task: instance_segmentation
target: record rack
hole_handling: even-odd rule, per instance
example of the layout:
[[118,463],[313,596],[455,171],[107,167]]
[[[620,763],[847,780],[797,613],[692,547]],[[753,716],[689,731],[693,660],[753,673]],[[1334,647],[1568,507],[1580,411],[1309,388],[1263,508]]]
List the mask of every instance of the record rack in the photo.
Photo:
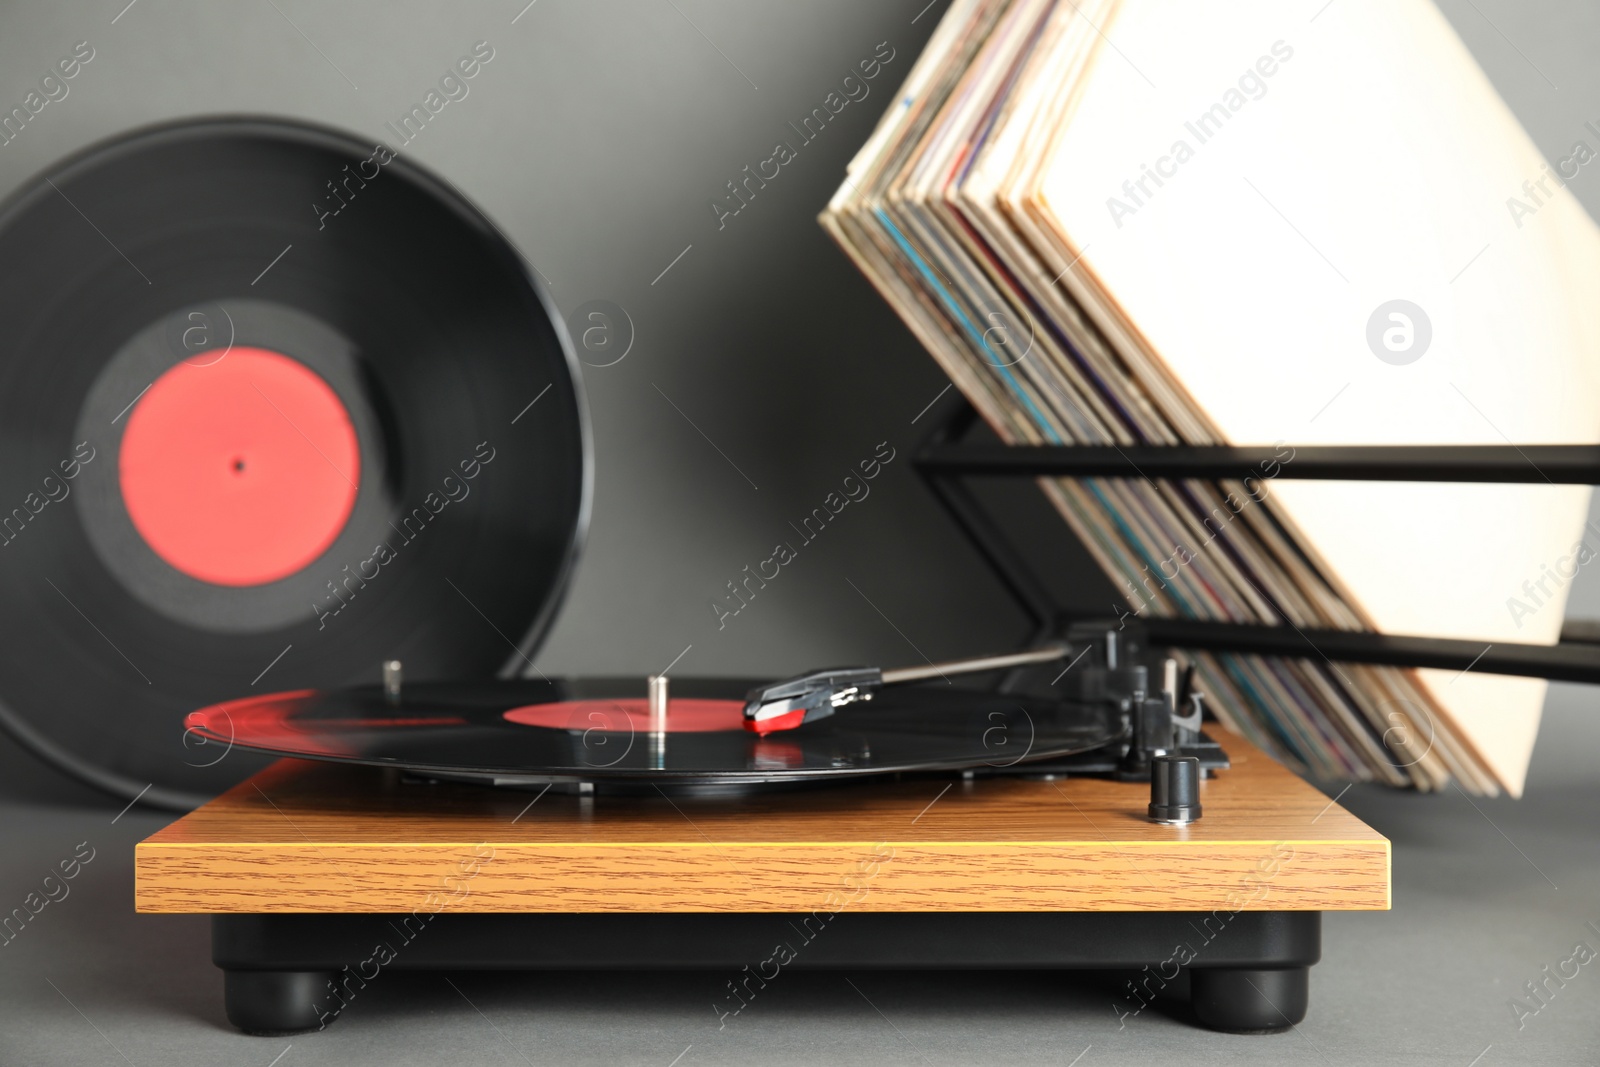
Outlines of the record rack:
[[[1281,462],[1274,446],[1196,445],[1011,445],[967,440],[978,420],[977,410],[963,397],[944,402],[935,412],[935,423],[913,456],[913,467],[1031,622],[1033,642],[1063,633],[1069,625],[1092,616],[1062,608],[998,520],[965,482],[970,477],[1028,477],[1242,480],[1259,476],[1266,464],[1280,467],[1274,478],[1301,480],[1396,481],[1600,486],[1600,445],[1552,444],[1295,446],[1292,466]],[[1600,624],[1569,619],[1554,646],[1215,621],[1142,615],[1138,619],[1150,646],[1328,660],[1383,666],[1459,670],[1600,685]]]

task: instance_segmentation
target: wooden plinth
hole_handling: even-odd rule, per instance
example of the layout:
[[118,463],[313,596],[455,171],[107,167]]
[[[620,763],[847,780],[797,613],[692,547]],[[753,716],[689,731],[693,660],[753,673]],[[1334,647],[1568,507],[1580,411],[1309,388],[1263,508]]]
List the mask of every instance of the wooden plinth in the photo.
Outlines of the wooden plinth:
[[1145,817],[1149,786],[1097,780],[922,780],[765,794],[741,800],[544,796],[482,787],[405,785],[380,770],[294,760],[281,761],[136,846],[136,906],[143,913],[215,913],[484,912],[805,912],[842,907],[868,911],[1382,910],[1390,904],[1390,844],[1385,838],[1234,734],[1220,734],[1235,766],[1203,784],[1204,818],[1184,829],[1153,825]]

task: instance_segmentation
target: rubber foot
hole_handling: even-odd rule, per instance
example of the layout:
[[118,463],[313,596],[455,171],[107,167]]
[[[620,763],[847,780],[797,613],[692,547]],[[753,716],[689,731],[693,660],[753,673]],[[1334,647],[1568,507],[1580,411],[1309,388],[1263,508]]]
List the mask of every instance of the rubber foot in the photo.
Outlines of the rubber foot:
[[268,1036],[302,1033],[322,1029],[337,1016],[342,1003],[329,992],[328,986],[335,976],[333,972],[315,971],[240,971],[224,971],[225,1012],[230,1023],[246,1033]]
[[1191,1005],[1198,1022],[1210,1029],[1234,1033],[1266,1033],[1286,1031],[1306,1017],[1309,995],[1309,967],[1283,969],[1194,968],[1191,972]]

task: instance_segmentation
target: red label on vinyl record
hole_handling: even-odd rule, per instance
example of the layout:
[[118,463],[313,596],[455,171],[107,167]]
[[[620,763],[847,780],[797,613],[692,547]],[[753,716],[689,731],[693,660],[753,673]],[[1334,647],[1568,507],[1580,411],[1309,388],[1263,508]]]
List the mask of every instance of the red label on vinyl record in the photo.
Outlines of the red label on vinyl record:
[[360,450],[348,412],[330,385],[303,364],[273,351],[235,346],[213,362],[208,353],[172,366],[148,388],[129,414],[119,456],[119,486],[132,523],[159,558],[186,575],[214,584],[235,587],[265,584],[295,574],[322,554],[341,533],[355,503],[360,475]]
[[[529,705],[512,709],[504,713],[505,720],[523,725],[582,731],[597,729],[605,732],[646,733],[651,729],[648,701],[644,697],[614,700],[581,700]],[[670,698],[667,711],[667,731],[671,733],[693,733],[742,730],[743,702],[735,700],[713,699]]]

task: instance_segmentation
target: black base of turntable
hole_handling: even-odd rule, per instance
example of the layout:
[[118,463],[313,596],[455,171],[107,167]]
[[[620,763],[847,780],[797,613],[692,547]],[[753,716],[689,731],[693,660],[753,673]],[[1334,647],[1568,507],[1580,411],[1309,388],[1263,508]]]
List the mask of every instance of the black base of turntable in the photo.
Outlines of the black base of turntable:
[[[731,983],[730,1010],[740,989],[752,994],[766,983],[751,960],[771,961],[774,942],[796,939],[803,917],[776,913],[692,914],[442,914],[412,941],[400,929],[401,915],[214,915],[213,960],[225,973],[226,1012],[231,1024],[251,1034],[286,1034],[324,1028],[379,971],[719,969],[741,976]],[[1138,971],[1118,988],[1110,1010],[1121,1019],[1137,1013],[1184,971],[1188,972],[1193,1022],[1216,1031],[1256,1033],[1283,1031],[1304,1019],[1308,1005],[1309,968],[1320,960],[1321,912],[1237,912],[1221,935],[1208,940],[1201,927],[1210,913],[1176,912],[986,913],[855,913],[838,915],[831,925],[845,929],[805,945],[784,968],[829,969]],[[386,963],[373,954],[373,945],[394,943],[398,934],[403,945]],[[1202,945],[1190,958],[1180,946]]]

